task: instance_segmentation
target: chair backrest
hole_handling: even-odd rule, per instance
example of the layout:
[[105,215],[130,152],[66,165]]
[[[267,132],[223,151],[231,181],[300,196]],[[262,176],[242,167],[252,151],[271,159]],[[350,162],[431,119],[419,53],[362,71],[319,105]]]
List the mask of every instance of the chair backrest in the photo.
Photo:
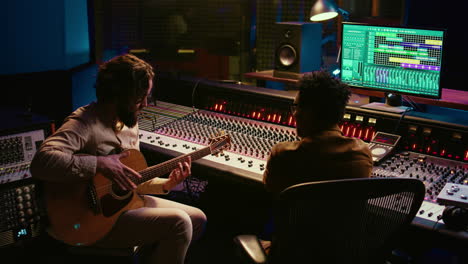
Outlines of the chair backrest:
[[424,184],[420,180],[401,178],[370,178],[366,179],[350,179],[305,183],[292,186],[280,193],[275,213],[275,232],[269,257],[269,263],[380,263],[395,245],[395,239],[402,234],[412,221],[421,205],[424,198],[425,190]]

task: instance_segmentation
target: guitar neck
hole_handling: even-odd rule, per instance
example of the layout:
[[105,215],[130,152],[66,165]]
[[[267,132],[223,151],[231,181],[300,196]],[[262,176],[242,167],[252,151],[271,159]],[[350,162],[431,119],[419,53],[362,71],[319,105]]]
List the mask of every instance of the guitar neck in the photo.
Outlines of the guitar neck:
[[211,153],[210,147],[206,147],[199,150],[183,155],[153,166],[147,168],[139,172],[142,177],[137,179],[134,179],[134,183],[138,185],[149,180],[163,175],[170,172],[177,167],[179,162],[183,162],[190,156],[192,161],[199,159]]

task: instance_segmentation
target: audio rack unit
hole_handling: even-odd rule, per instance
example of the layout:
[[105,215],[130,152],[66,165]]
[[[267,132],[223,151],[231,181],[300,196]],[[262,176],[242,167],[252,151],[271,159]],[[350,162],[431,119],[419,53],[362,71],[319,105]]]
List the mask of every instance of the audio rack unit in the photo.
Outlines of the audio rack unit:
[[26,115],[13,111],[2,111],[1,114],[5,116],[6,123],[2,124],[0,131],[0,225],[0,247],[6,247],[11,246],[38,236],[41,232],[43,224],[42,216],[44,215],[44,209],[38,199],[37,194],[37,184],[32,177],[29,169],[32,160],[37,150],[41,144],[54,130],[54,123],[46,118],[34,115]]

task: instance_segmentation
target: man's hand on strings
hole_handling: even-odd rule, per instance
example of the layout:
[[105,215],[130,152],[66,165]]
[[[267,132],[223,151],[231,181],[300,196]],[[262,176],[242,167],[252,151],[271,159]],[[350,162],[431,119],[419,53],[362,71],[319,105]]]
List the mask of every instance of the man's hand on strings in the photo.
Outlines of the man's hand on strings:
[[191,175],[191,158],[192,157],[188,156],[186,161],[178,163],[178,168],[175,168],[170,174],[168,178],[168,180],[163,186],[163,190],[168,191],[172,190],[173,188],[184,181],[187,177]]
[[141,175],[137,172],[124,164],[119,160],[126,157],[130,154],[127,152],[123,152],[123,153],[105,156],[97,156],[97,171],[101,173],[106,177],[112,181],[119,185],[122,190],[134,190],[137,186],[133,181],[133,179],[141,178]]

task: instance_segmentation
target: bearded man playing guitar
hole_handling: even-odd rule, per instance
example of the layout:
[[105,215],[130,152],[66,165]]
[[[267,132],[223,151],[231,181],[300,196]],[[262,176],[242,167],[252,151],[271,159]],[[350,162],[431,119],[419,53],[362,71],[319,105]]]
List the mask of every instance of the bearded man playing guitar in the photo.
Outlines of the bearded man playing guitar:
[[187,155],[156,168],[158,175],[171,172],[167,178],[154,177],[154,168],[146,168],[146,163],[139,151],[139,144],[137,116],[141,109],[147,105],[147,98],[152,90],[154,74],[152,67],[141,59],[129,54],[116,57],[100,65],[95,86],[97,101],[79,108],[66,118],[60,128],[44,141],[31,163],[31,175],[43,183],[45,200],[49,223],[48,232],[54,238],[74,246],[91,246],[117,248],[126,248],[136,246],[144,246],[149,254],[142,256],[145,263],[183,263],[191,241],[198,239],[203,233],[207,217],[200,209],[153,196],[143,194],[166,194],[191,174],[191,156]]

